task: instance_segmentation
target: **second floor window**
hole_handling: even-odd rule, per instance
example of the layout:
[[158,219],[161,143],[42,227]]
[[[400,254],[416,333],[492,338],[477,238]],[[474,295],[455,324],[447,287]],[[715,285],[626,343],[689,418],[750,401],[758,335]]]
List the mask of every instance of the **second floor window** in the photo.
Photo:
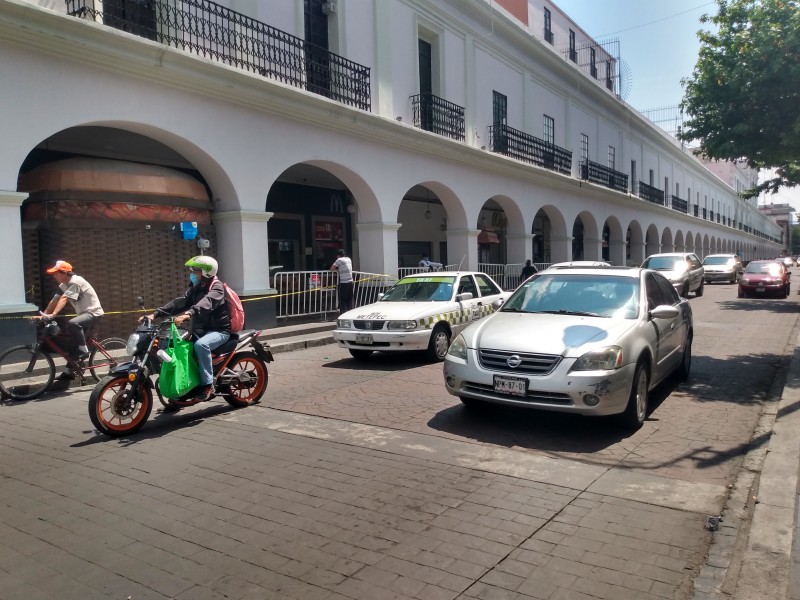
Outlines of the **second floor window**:
[[609,145],[608,150],[608,167],[613,170],[617,169],[616,168],[616,154],[615,147]]
[[569,59],[573,62],[577,62],[577,57],[576,42],[575,31],[570,29],[569,32]]
[[505,125],[507,125],[507,97],[497,91],[493,91],[493,124],[495,127]]
[[547,115],[543,115],[543,140],[551,144],[554,144],[554,119]]
[[581,161],[588,164],[589,156],[589,137],[585,134],[581,134]]
[[545,39],[548,43],[553,44],[554,39],[551,24],[551,12],[548,8],[544,8],[544,35]]
[[654,185],[654,170],[650,169],[649,172],[649,184],[652,188]]

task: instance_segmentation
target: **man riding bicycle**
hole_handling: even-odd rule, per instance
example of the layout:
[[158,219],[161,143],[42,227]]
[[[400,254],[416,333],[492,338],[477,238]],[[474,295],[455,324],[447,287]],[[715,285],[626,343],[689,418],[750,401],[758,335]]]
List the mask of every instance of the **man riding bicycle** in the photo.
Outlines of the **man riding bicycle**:
[[202,401],[210,400],[214,392],[212,360],[211,351],[227,342],[231,334],[231,323],[224,285],[216,276],[218,269],[218,262],[210,256],[196,256],[184,263],[190,270],[190,286],[184,295],[157,309],[147,317],[151,320],[158,316],[179,315],[173,320],[177,326],[191,318],[193,331],[197,338],[194,344],[194,352],[199,366],[201,385],[194,399]]
[[[77,361],[89,357],[89,351],[86,341],[86,331],[92,327],[104,313],[95,290],[87,280],[73,272],[73,267],[68,261],[58,260],[53,267],[49,268],[46,272],[52,275],[57,282],[60,290],[50,301],[40,318],[52,319],[59,314],[69,302],[76,315],[67,322],[67,330],[70,342],[70,346],[67,350],[71,358]],[[61,378],[72,378],[72,371],[68,368],[62,373]]]

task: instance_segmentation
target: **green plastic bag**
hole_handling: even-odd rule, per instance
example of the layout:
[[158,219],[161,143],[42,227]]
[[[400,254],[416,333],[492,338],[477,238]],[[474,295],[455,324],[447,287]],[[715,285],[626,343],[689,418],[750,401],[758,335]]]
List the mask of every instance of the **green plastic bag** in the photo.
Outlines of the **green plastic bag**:
[[172,322],[170,334],[170,343],[165,352],[172,358],[171,362],[164,361],[161,366],[158,384],[162,395],[167,398],[174,399],[182,397],[200,384],[200,374],[193,350],[193,343],[182,339],[176,326]]

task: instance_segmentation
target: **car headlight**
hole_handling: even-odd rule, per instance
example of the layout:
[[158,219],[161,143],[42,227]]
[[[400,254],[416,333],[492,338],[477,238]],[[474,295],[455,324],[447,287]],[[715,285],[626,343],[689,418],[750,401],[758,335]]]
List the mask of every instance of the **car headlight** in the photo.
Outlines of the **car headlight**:
[[448,350],[447,354],[450,356],[461,359],[465,361],[467,360],[467,346],[463,335],[458,335],[452,342]]
[[387,329],[394,330],[412,330],[417,328],[417,321],[413,320],[401,320],[399,321],[388,321],[387,325]]
[[622,348],[615,346],[609,346],[609,347],[591,351],[583,355],[577,360],[572,368],[573,371],[613,370],[622,366],[623,356]]
[[349,329],[353,328],[352,321],[353,320],[347,319],[338,319],[337,324],[338,328],[343,329]]
[[129,336],[126,347],[126,351],[127,355],[132,356],[137,352],[140,336],[138,333],[134,333]]

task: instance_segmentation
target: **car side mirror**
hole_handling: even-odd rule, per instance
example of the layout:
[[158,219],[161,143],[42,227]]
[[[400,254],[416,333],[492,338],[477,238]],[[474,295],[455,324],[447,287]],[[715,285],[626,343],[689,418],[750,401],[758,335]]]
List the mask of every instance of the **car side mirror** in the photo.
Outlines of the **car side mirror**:
[[474,295],[470,292],[464,292],[457,295],[456,298],[457,301],[460,302],[472,299]]
[[498,310],[504,303],[505,299],[504,298],[500,298],[498,299],[497,299],[492,302],[492,306],[494,310]]
[[680,310],[674,306],[666,305],[659,305],[652,309],[650,313],[651,318],[658,319],[669,319],[677,317],[680,313]]
[[377,296],[378,300],[381,300],[384,296],[386,294],[382,293],[379,293]]

